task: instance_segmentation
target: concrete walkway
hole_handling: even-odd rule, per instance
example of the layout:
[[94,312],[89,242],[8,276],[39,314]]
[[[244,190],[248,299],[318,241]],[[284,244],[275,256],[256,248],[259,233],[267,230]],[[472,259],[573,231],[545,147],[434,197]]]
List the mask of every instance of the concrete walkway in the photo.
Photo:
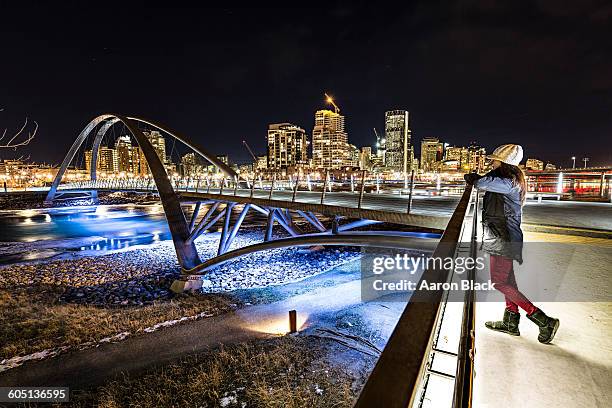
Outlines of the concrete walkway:
[[[521,337],[514,337],[484,329],[484,322],[488,320],[500,320],[505,304],[494,302],[477,302],[476,315],[476,353],[473,403],[475,407],[584,407],[612,407],[612,302],[574,302],[534,303],[548,314],[560,318],[561,325],[552,345],[542,345],[537,340],[538,328],[522,314],[520,327]],[[541,234],[525,233],[526,242],[547,240],[567,242],[572,239],[579,243],[597,246],[599,252],[593,251],[588,261],[607,277],[604,281],[600,279],[589,279],[588,271],[581,281],[585,286],[580,290],[600,292],[602,284],[610,294],[612,267],[607,261],[610,253],[610,240],[550,235],[544,238]]]
[[547,225],[612,231],[612,203],[606,203],[546,200],[541,203],[534,201],[528,200],[523,209],[523,224]]

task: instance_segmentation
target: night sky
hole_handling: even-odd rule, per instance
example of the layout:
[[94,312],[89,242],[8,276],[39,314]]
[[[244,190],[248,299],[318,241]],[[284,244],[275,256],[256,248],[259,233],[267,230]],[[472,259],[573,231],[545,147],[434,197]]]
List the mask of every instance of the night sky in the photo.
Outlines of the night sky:
[[573,1],[405,2],[402,7],[380,2],[350,3],[319,2],[314,9],[208,9],[152,7],[150,2],[137,6],[113,6],[107,2],[95,2],[99,7],[83,8],[80,2],[55,2],[49,7],[13,8],[22,1],[0,1],[0,108],[0,130],[18,128],[26,115],[40,124],[39,134],[31,145],[17,152],[0,151],[0,157],[25,154],[33,160],[58,163],[82,128],[97,114],[114,112],[154,119],[180,131],[216,154],[228,154],[234,162],[246,161],[249,157],[241,142],[245,138],[257,153],[264,153],[267,124],[288,121],[304,127],[311,135],[315,110],[326,107],[323,92],[332,93],[346,118],[350,142],[359,146],[374,144],[373,127],[383,131],[385,109],[409,109],[413,141],[418,147],[422,138],[430,135],[459,146],[475,140],[489,151],[501,143],[522,143],[527,156],[566,166],[572,165],[569,156],[591,157],[590,165],[612,165],[612,3]]

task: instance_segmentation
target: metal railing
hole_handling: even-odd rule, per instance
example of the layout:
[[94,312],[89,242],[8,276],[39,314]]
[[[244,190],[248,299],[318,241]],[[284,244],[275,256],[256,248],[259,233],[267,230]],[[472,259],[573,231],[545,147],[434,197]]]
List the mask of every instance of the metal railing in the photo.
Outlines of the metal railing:
[[[433,347],[434,334],[440,321],[444,306],[443,298],[444,292],[440,290],[426,292],[417,290],[412,295],[367,381],[355,405],[358,408],[374,407],[403,408],[413,405],[418,396],[420,385],[428,370],[428,359]],[[471,399],[471,370],[472,366],[469,354],[471,349],[469,339],[472,333],[473,321],[473,294],[466,294],[467,311],[465,307],[461,344],[457,354],[459,363],[457,369],[454,407],[466,407],[465,402]],[[455,257],[461,238],[472,195],[473,186],[467,186],[432,256],[438,258]],[[452,276],[452,271],[436,266],[423,272],[421,280],[426,279],[429,284],[448,282]],[[475,236],[473,236],[471,246],[475,248]],[[452,378],[453,375],[439,374]],[[474,226],[477,220],[471,219]],[[421,282],[415,287],[420,288]]]
[[[471,406],[473,385],[475,342],[475,294],[472,283],[469,289],[465,293],[459,346],[457,356],[457,368],[455,376],[455,385],[453,399],[453,407],[457,408],[460,407],[466,408]],[[473,209],[470,242],[470,255],[471,259],[476,259],[477,253],[477,231],[479,204],[479,194],[476,189],[473,205]],[[467,279],[473,283],[475,279],[475,267],[467,269]]]
[[[363,197],[372,197],[380,194],[385,195],[404,196],[406,200],[405,207],[401,212],[411,213],[413,197],[420,194],[430,195],[435,194],[455,195],[456,187],[440,187],[432,183],[420,182],[416,180],[414,171],[404,180],[383,180],[375,173],[369,173],[364,170],[357,177],[353,176],[334,179],[328,171],[318,179],[309,177],[289,176],[285,178],[275,177],[270,180],[264,180],[260,178],[244,179],[213,176],[196,178],[182,177],[170,177],[171,183],[176,192],[191,192],[257,198],[278,199],[284,201],[297,202],[306,195],[310,201],[318,194],[316,201],[322,205],[329,204],[327,193],[345,193],[344,198],[348,199],[353,195],[351,208],[362,209],[366,203]],[[89,180],[65,183],[59,186],[59,190],[76,189],[100,189],[119,190],[156,191],[156,185],[151,177],[139,177],[135,178],[118,178]],[[290,195],[278,196],[278,192],[290,192]]]

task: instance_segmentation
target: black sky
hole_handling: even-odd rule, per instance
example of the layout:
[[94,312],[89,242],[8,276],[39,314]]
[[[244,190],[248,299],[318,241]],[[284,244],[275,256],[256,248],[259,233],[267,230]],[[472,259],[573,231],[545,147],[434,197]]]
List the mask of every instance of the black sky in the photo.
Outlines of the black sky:
[[23,152],[38,161],[59,162],[78,133],[89,120],[100,113],[115,112],[155,119],[186,134],[217,154],[226,153],[237,162],[248,159],[240,140],[247,139],[256,152],[264,152],[267,123],[290,121],[312,131],[314,110],[325,107],[323,92],[332,93],[346,116],[350,142],[359,146],[373,144],[373,126],[382,129],[385,109],[409,109],[414,143],[418,145],[424,136],[435,136],[452,144],[466,145],[475,140],[490,150],[500,143],[521,143],[528,156],[568,166],[570,156],[591,157],[591,164],[612,164],[612,4],[607,2],[545,0],[532,2],[512,1],[404,2],[402,7],[379,2],[351,3],[317,3],[313,9],[250,8],[246,9],[162,8],[151,2],[131,6],[98,1],[99,7],[86,7],[79,2],[55,2],[47,6],[29,6],[0,0],[0,108],[0,129],[17,127],[26,115],[40,123],[38,138]]

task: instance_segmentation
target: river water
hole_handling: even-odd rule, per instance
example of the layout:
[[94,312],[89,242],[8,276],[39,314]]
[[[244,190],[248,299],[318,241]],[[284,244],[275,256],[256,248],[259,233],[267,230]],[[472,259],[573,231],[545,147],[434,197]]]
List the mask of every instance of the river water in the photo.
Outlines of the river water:
[[[140,246],[171,239],[162,204],[125,204],[118,205],[80,206],[19,210],[0,210],[0,264],[8,264],[23,261],[46,259],[65,254],[98,255],[121,250],[135,246]],[[251,211],[245,220],[244,225],[261,225],[266,219]],[[185,209],[187,220],[191,217],[190,208]],[[205,212],[209,206],[203,206],[200,215]],[[234,212],[232,219],[238,217]]]
[[0,256],[0,265],[25,260],[42,259],[57,255],[62,252],[85,251],[94,251],[100,253],[115,250],[119,250],[136,245],[146,245],[157,241],[171,239],[163,210],[162,205],[100,205],[102,206],[70,207],[23,210],[0,211],[0,244],[1,249]]

